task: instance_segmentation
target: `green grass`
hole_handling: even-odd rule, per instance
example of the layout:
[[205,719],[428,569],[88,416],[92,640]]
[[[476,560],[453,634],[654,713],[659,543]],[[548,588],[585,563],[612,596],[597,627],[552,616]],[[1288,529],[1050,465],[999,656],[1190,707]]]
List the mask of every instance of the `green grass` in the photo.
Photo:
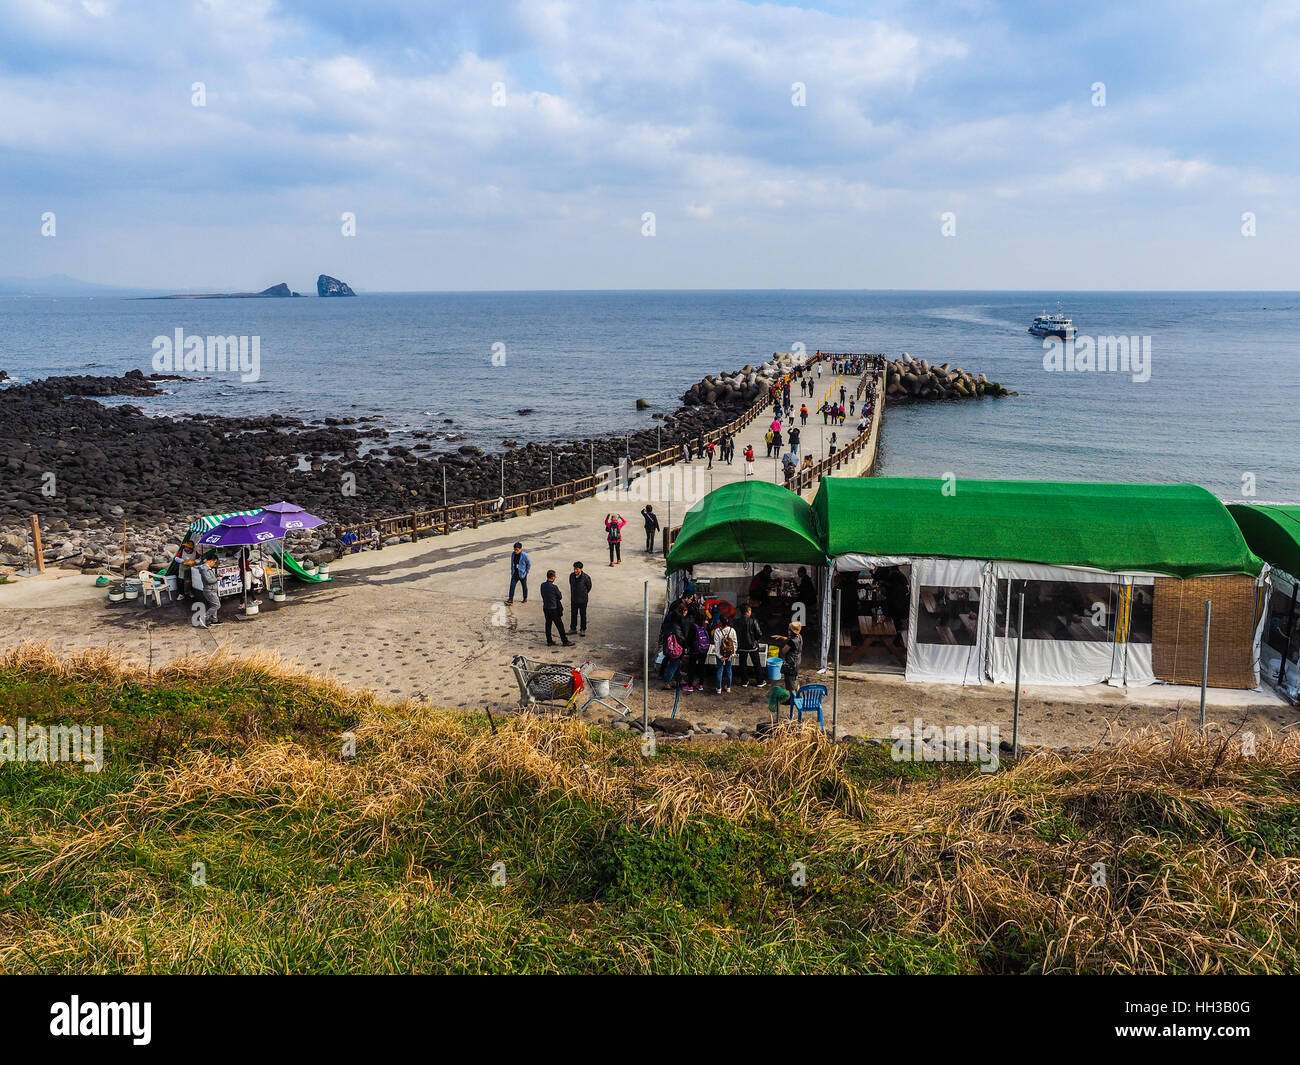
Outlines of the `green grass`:
[[[770,742],[714,746],[660,743],[655,758],[641,758],[638,735],[516,716],[491,729],[486,716],[388,704],[261,663],[187,662],[150,679],[100,656],[67,661],[32,653],[0,656],[0,722],[102,724],[106,735],[106,767],[97,775],[69,765],[0,765],[0,971],[31,973],[164,972],[793,972],[946,973],[1285,971],[1300,968],[1295,903],[1300,872],[1300,753],[1295,742],[1264,741],[1255,760],[1223,758],[1214,744],[1177,732],[1064,759],[1042,755],[987,775],[954,763],[894,763],[888,748],[832,746],[811,730],[786,729]],[[342,732],[356,732],[357,758],[340,757]],[[1095,862],[1107,863],[1106,887],[1090,883]],[[207,882],[192,882],[196,861]]]

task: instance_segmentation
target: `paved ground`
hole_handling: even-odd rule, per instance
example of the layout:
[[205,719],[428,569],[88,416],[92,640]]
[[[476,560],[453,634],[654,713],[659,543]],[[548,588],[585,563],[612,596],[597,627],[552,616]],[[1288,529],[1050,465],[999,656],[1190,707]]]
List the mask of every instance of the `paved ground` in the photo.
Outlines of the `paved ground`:
[[[224,609],[227,621],[213,630],[192,627],[185,606],[108,605],[91,577],[51,574],[0,587],[0,647],[35,639],[61,649],[113,645],[136,660],[157,665],[187,653],[227,648],[236,652],[273,651],[300,665],[391,698],[416,697],[438,705],[504,708],[514,704],[517,692],[507,666],[513,654],[566,663],[588,657],[599,665],[640,673],[643,589],[648,581],[654,639],[664,605],[663,556],[646,553],[638,513],[645,501],[592,499],[504,522],[349,557],[333,565],[334,582],[318,586],[294,585],[289,603],[264,603],[261,615],[245,621]],[[1196,716],[1196,689],[1160,687],[1122,691],[1099,686],[1095,689],[1029,689],[1023,705],[1024,742],[1075,746],[1104,741],[1114,731]],[[898,677],[854,675],[841,681],[840,731],[879,737],[921,715],[927,724],[998,724],[1009,737],[1012,693],[1006,688],[906,684]],[[568,605],[567,573],[580,558],[593,578],[589,635],[570,650],[545,646],[538,587],[548,568],[556,569]],[[743,476],[744,443],[755,444],[758,476],[773,477],[776,462],[763,459],[766,419],[758,419],[738,439],[736,464],[695,462],[652,498],[656,511],[679,522],[690,499]],[[1240,718],[1251,728],[1292,726],[1297,711],[1271,693],[1211,692],[1212,717],[1235,725]],[[730,695],[685,694],[680,714],[692,720],[750,725],[767,714],[764,694],[737,686]],[[505,606],[510,546],[523,540],[534,564],[528,602]],[[621,511],[628,520],[622,565],[608,567],[602,520],[607,511]],[[669,712],[673,694],[652,690],[651,715]],[[811,419],[806,441],[819,458],[820,418]],[[640,686],[632,703],[641,710]]]

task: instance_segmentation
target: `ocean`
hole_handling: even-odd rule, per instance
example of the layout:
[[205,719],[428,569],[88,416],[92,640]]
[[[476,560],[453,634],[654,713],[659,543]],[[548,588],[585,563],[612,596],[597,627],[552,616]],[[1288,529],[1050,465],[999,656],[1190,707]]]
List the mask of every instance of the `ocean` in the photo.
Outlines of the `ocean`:
[[[779,349],[903,353],[984,373],[1020,395],[1004,399],[887,409],[880,472],[893,475],[1198,482],[1225,499],[1300,500],[1300,471],[1290,452],[1300,427],[1299,392],[1290,371],[1300,366],[1296,293],[1107,293],[711,291],[364,294],[355,299],[175,300],[0,298],[0,366],[17,382],[51,375],[150,372],[154,337],[175,334],[259,337],[260,379],[246,383],[233,373],[169,387],[167,395],[133,402],[153,413],[246,415],[275,412],[307,419],[376,415],[394,432],[451,428],[489,450],[502,441],[570,439],[653,426],[652,412],[673,410],[683,389],[703,375],[762,361]],[[1054,309],[1059,299],[1082,335],[1150,338],[1150,373],[1045,370],[1043,342],[1025,332],[1034,315]],[[652,403],[651,411],[634,411],[638,397]]]

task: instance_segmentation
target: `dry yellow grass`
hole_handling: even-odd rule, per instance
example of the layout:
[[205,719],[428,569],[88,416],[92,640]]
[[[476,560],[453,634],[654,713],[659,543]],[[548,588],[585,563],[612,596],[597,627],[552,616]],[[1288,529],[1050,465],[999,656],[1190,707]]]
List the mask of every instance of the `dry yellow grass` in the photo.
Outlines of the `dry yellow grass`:
[[[190,659],[147,678],[103,651],[65,657],[31,646],[0,656],[0,669],[108,684],[259,684],[357,708],[356,759],[294,741],[253,741],[235,756],[196,749],[162,765],[139,764],[115,794],[75,821],[50,818],[0,861],[0,889],[14,898],[115,897],[116,904],[86,917],[94,935],[38,911],[24,926],[28,948],[0,947],[0,966],[31,967],[23,958],[138,957],[142,926],[152,925],[154,957],[197,968],[219,955],[208,899],[196,900],[159,880],[137,857],[173,834],[180,849],[220,844],[250,861],[280,861],[297,871],[237,904],[242,936],[266,935],[270,912],[312,925],[341,920],[333,906],[357,906],[357,891],[301,872],[302,854],[351,854],[330,863],[371,877],[372,904],[346,919],[358,958],[404,957],[415,945],[373,944],[426,921],[449,968],[471,968],[474,949],[504,966],[539,935],[555,964],[593,952],[628,971],[663,971],[663,947],[609,928],[656,894],[653,880],[607,880],[584,865],[586,851],[607,849],[633,878],[662,864],[724,876],[730,863],[755,867],[719,895],[729,909],[695,913],[681,957],[702,951],[725,966],[850,969],[903,967],[881,943],[923,944],[922,964],[971,971],[1104,972],[1284,972],[1300,955],[1300,737],[1257,736],[1254,757],[1244,755],[1238,738],[1175,726],[1070,756],[1039,751],[988,775],[962,766],[895,766],[884,749],[834,745],[814,728],[784,725],[766,742],[703,752],[661,742],[656,757],[642,758],[639,734],[601,732],[572,720],[518,715],[497,721],[410,703],[384,705],[265,660]],[[506,850],[529,875],[527,896],[492,895],[475,869]],[[782,882],[791,855],[807,865],[810,888],[799,895]],[[594,910],[565,901],[574,890],[590,893]],[[655,856],[647,865],[625,865],[645,844]],[[218,924],[228,945],[233,914],[223,910]],[[273,964],[245,944],[252,968]],[[681,885],[672,878],[659,887],[670,900]]]

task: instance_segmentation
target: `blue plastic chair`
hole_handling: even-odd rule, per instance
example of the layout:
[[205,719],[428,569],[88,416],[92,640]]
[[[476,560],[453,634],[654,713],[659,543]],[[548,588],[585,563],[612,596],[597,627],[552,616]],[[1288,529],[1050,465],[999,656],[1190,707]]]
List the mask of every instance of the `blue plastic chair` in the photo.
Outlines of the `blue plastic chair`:
[[804,713],[816,713],[820,727],[824,729],[824,722],[822,708],[822,701],[828,693],[827,686],[819,684],[802,685],[792,698],[790,716],[793,720],[796,710],[800,724]]

